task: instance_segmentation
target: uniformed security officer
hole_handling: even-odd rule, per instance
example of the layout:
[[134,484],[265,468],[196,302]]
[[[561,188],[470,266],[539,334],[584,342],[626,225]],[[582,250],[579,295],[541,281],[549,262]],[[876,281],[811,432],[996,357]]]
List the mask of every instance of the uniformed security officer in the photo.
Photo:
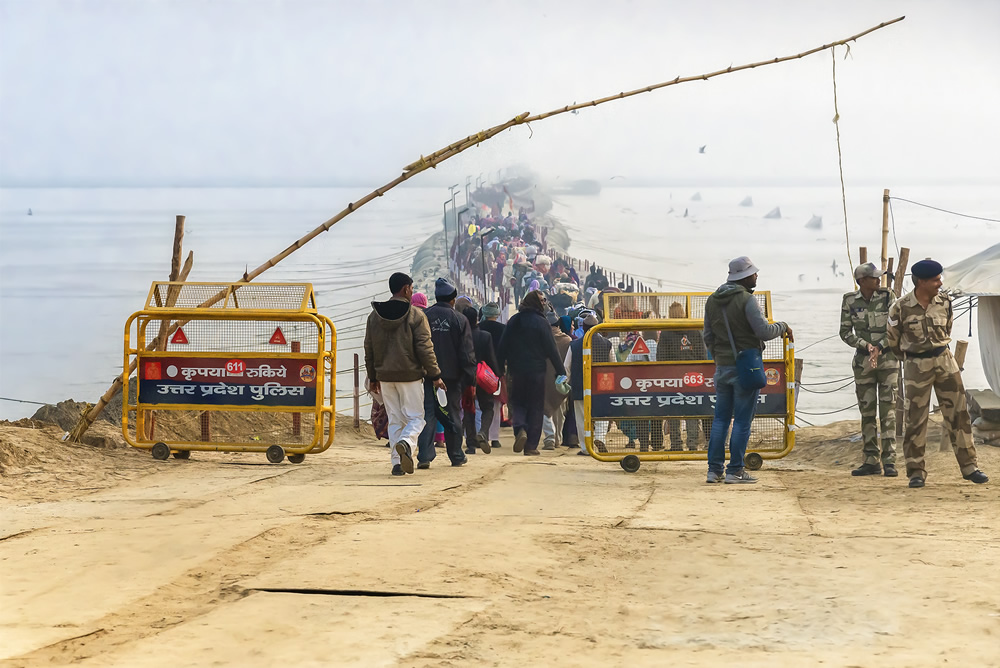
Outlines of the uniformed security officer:
[[911,270],[914,289],[891,306],[888,321],[888,346],[903,359],[905,407],[904,453],[910,488],[924,487],[926,475],[924,457],[931,388],[934,388],[963,478],[976,483],[987,483],[988,477],[977,468],[977,455],[973,442],[964,386],[958,366],[949,348],[953,317],[951,298],[940,293],[942,266],[936,261],[928,259],[915,263]]
[[[889,348],[886,329],[889,310],[894,300],[893,292],[880,286],[879,277],[884,273],[871,262],[856,267],[854,276],[860,290],[844,294],[841,311],[840,338],[855,350],[852,364],[861,419],[864,462],[851,472],[853,476],[876,475],[883,472],[886,477],[898,476],[895,466],[895,397],[898,390],[898,359]],[[881,429],[881,453],[878,436]]]

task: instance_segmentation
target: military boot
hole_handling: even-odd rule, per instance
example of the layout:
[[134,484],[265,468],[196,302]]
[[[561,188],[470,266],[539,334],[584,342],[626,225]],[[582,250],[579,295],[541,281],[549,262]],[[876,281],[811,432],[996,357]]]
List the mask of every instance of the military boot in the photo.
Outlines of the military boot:
[[880,464],[873,464],[865,463],[852,471],[852,476],[857,476],[878,475],[882,472]]

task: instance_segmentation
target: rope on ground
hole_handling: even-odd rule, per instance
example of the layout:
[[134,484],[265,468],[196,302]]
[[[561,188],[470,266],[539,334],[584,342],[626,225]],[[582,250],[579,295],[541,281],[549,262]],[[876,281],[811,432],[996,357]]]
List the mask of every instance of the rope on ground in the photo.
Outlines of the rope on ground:
[[796,349],[796,352],[799,353],[813,346],[826,341],[834,338],[839,337],[839,332],[838,334],[834,334],[819,340],[800,349]]
[[844,213],[845,237],[849,262],[848,264],[849,268],[854,266],[851,256],[851,250],[849,238],[848,221],[846,199],[846,190],[844,182],[842,156],[839,123],[839,114],[837,98],[836,69],[836,47],[831,47],[831,53],[833,65],[832,70],[833,92],[833,98],[835,115],[833,119],[836,130],[836,137],[838,153],[838,162],[842,194],[843,209]]
[[43,402],[39,402],[35,401],[12,398],[4,397],[0,397],[0,400],[21,403],[37,405],[46,406],[51,404]]
[[853,380],[837,388],[828,390],[812,390],[807,387],[801,387],[802,390],[807,392],[821,394],[825,394],[834,393],[842,390],[854,384]]
[[990,222],[996,222],[1000,223],[1000,219],[991,218],[971,215],[972,214],[965,214],[914,201],[907,199],[896,197],[890,197],[890,210],[891,208],[891,200],[895,199],[896,200],[905,202],[919,206],[931,209],[952,215]]
[[849,380],[853,380],[853,376],[849,376],[839,379],[838,379],[813,383],[799,383],[799,385],[803,387],[812,386],[827,385],[835,383],[841,383]]
[[798,410],[796,411],[796,415],[804,415],[817,416],[830,415],[858,408],[856,403],[851,405],[844,408],[832,411],[820,412],[809,412]]

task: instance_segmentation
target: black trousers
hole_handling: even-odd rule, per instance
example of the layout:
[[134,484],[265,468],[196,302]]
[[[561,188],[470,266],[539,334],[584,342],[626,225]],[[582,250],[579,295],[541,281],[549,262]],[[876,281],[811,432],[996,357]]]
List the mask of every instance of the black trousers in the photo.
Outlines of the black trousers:
[[445,439],[447,455],[452,463],[464,461],[466,456],[462,449],[463,427],[461,417],[461,399],[463,388],[462,382],[458,379],[443,379],[446,385],[447,404],[444,408],[451,423],[452,429],[445,428]]
[[519,429],[524,429],[527,434],[526,450],[536,450],[539,443],[542,431],[542,422],[544,415],[545,381],[545,371],[523,373],[511,373],[509,389],[509,407],[511,414],[512,426],[516,434]]
[[[477,387],[476,390],[476,402],[481,413],[481,427],[479,431],[489,440],[488,436],[490,426],[494,418],[494,396]],[[477,442],[476,438],[477,432],[475,426],[476,418],[474,411],[464,413],[463,419],[465,430],[467,447],[473,449],[477,448]]]

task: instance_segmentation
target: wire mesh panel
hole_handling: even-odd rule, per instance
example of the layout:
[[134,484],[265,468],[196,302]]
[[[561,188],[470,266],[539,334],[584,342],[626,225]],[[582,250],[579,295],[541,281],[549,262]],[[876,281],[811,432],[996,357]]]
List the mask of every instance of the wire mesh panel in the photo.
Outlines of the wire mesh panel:
[[315,302],[311,285],[307,283],[223,283],[153,282],[147,301],[146,309],[172,308],[183,309],[197,308],[288,311],[315,310]]
[[[715,367],[704,344],[701,320],[677,318],[635,320],[603,323],[590,330],[584,343],[584,394],[586,443],[597,459],[618,460],[635,453],[640,459],[706,459],[716,399],[714,380]],[[767,384],[759,393],[756,416],[752,423],[748,451],[766,454],[768,458],[784,456],[793,446],[792,432],[785,426],[792,424],[794,407],[791,379],[793,375],[792,347],[779,338],[767,343],[763,356]]]
[[129,423],[133,438],[137,438],[140,425],[145,433],[142,440],[161,441],[174,445],[216,446],[221,450],[229,450],[231,445],[249,446],[240,450],[264,450],[273,443],[289,446],[314,444],[317,433],[325,434],[326,428],[321,421],[319,431],[311,413],[304,415],[287,412],[265,411],[244,412],[230,411],[171,410],[144,410],[141,422],[137,419]]
[[[647,293],[608,293],[604,294],[604,321],[672,318],[703,319],[705,302],[712,293],[704,292],[679,292],[673,293],[649,292]],[[762,291],[753,293],[765,317],[769,321],[772,317],[769,291]]]
[[205,316],[173,318],[145,317],[139,322],[145,349],[149,350],[161,335],[166,339],[160,349],[181,352],[185,354],[197,352],[290,353],[297,346],[298,352],[316,355],[319,349],[320,330],[314,322],[247,318],[233,318],[219,319],[206,314]]

